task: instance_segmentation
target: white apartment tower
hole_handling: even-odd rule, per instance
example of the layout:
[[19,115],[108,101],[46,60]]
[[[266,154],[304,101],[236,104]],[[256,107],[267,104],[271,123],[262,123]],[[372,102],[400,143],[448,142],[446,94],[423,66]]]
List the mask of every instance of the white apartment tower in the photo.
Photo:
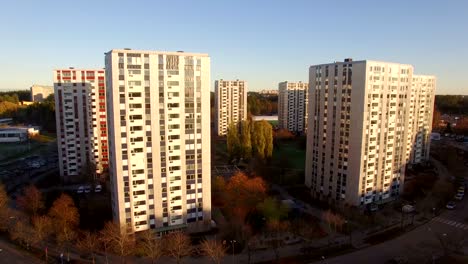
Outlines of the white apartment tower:
[[90,168],[95,168],[96,173],[102,173],[107,167],[108,162],[107,145],[107,127],[105,87],[105,77],[103,69],[78,69],[70,68],[68,69],[59,69],[54,71],[54,92],[56,111],[56,117],[60,174],[66,182],[74,182],[82,180],[79,176]]
[[34,102],[42,102],[50,95],[54,93],[54,87],[52,86],[37,85],[33,85],[30,87],[31,97],[31,101]]
[[112,204],[114,220],[126,227],[128,232],[135,232],[151,229],[161,232],[182,229],[196,231],[208,228],[211,218],[211,204],[210,181],[211,177],[210,158],[210,57],[206,54],[175,52],[144,51],[124,49],[108,51],[105,56],[108,104],[110,149],[110,173],[112,193]]
[[413,75],[411,93],[409,123],[409,128],[412,132],[409,136],[408,140],[409,140],[407,152],[407,159],[410,164],[417,164],[429,160],[430,150],[430,135],[432,128],[434,101],[436,82],[436,78],[433,76],[417,75]]
[[220,80],[215,81],[215,98],[216,124],[218,135],[226,135],[228,128],[231,123],[237,124],[239,122],[247,119],[247,82],[238,80],[232,81]]
[[280,83],[278,87],[278,114],[279,128],[286,129],[292,132],[304,132],[307,127],[307,122],[308,90],[308,83],[296,82],[298,83],[289,82],[285,81]]
[[307,135],[306,183],[315,197],[332,201],[337,201],[356,206],[383,202],[393,199],[401,193],[404,180],[405,167],[410,161],[420,162],[428,158],[430,121],[432,117],[435,82],[434,77],[420,77],[413,75],[412,65],[372,61],[354,61],[347,59],[343,62],[311,66],[309,73],[309,117]]

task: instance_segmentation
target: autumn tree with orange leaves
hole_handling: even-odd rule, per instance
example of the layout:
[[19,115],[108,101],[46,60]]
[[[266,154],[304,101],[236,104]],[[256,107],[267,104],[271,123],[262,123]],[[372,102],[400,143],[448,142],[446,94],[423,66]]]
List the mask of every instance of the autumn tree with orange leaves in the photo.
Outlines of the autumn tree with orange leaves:
[[45,208],[44,201],[42,194],[34,185],[29,185],[31,186],[26,187],[23,192],[23,195],[19,196],[17,200],[18,206],[27,214],[31,217],[31,219],[36,216],[39,212]]
[[226,185],[225,196],[225,206],[228,208],[232,215],[236,219],[242,223],[245,219],[247,214],[255,210],[258,204],[264,200],[266,196],[266,190],[267,192],[266,184],[262,178],[258,177],[249,178],[247,175],[241,172],[237,172],[235,175],[230,178]]

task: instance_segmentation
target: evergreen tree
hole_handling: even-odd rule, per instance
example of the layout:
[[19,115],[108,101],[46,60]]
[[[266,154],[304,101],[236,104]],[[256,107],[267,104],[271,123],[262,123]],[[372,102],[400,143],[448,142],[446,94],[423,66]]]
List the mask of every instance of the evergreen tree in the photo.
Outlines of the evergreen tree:
[[251,126],[250,122],[247,120],[240,123],[241,127],[241,136],[240,140],[241,150],[241,157],[245,159],[249,159],[251,157],[252,153],[251,131],[250,125]]
[[271,124],[264,120],[262,120],[263,131],[265,140],[265,158],[270,158],[272,157],[273,149],[273,133]]
[[253,125],[252,137],[252,141],[253,153],[261,159],[265,159],[265,139],[263,127],[262,122],[254,122]]
[[240,143],[238,130],[236,124],[232,123],[231,123],[228,128],[227,135],[227,149],[230,160],[234,159],[239,157]]

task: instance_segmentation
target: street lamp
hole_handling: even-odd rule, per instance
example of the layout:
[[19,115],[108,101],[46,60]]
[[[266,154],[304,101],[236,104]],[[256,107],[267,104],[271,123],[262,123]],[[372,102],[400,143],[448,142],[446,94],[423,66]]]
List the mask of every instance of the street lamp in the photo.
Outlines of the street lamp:
[[352,231],[350,227],[350,221],[349,223],[346,219],[344,222],[346,226],[346,231],[349,232],[349,237],[351,248],[352,246]]
[[[234,257],[235,251],[234,245],[237,241],[235,240],[229,240],[230,243],[232,248],[232,254]],[[227,241],[225,240],[223,240],[223,244],[226,245]]]
[[237,241],[235,240],[230,240],[230,242],[232,246],[232,250],[233,254],[232,252],[233,256],[235,253],[235,247],[234,246]]

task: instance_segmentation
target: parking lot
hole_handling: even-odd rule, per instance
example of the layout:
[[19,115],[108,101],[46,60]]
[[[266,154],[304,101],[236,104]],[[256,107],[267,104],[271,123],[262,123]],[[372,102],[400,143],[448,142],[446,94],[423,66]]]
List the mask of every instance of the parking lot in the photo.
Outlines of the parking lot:
[[6,187],[8,192],[13,192],[24,185],[27,185],[36,180],[39,176],[51,171],[54,171],[58,169],[58,158],[55,148],[49,147],[45,152],[41,153],[41,156],[37,155],[32,155],[17,159],[6,163],[0,164],[0,180]]

